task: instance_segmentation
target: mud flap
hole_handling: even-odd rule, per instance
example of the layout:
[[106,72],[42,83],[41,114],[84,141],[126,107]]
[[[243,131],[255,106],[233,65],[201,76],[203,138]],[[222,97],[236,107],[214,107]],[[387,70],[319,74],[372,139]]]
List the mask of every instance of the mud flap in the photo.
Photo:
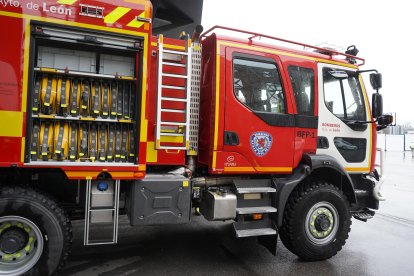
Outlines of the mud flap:
[[272,235],[258,236],[258,243],[263,246],[267,249],[274,255],[276,255],[277,247],[278,234],[274,235]]

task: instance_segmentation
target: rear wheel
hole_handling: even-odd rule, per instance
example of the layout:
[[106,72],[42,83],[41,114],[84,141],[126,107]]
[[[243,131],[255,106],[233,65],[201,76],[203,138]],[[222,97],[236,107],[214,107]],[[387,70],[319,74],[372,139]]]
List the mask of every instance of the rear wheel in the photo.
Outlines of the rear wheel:
[[345,195],[336,187],[330,184],[320,181],[301,186],[296,189],[291,196],[285,209],[283,224],[280,230],[280,236],[282,241],[287,248],[302,259],[310,261],[323,260],[327,259],[337,254],[341,249],[349,235],[351,223],[351,215],[349,209],[349,204]]
[[54,273],[63,266],[69,253],[72,238],[71,225],[69,219],[65,216],[64,212],[53,200],[46,196],[29,188],[15,187],[0,187],[0,212],[2,215],[0,218],[0,275],[19,275],[26,273],[30,275],[50,275]]

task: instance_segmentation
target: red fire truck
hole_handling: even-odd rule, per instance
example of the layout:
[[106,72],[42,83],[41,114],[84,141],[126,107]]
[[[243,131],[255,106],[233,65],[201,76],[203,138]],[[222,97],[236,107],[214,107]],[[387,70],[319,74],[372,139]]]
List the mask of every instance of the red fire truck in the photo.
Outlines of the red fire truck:
[[[31,0],[1,0],[0,5],[0,20],[2,40],[0,55],[0,275],[19,275],[25,273],[50,275],[62,268],[68,257],[72,240],[71,220],[85,219],[84,245],[117,244],[119,215],[127,214],[131,226],[189,223],[192,215],[201,213],[208,221],[233,220],[236,238],[254,237],[274,254],[278,235],[289,250],[304,260],[324,260],[336,254],[346,242],[353,217],[365,221],[373,216],[381,199],[381,170],[376,170],[376,131],[390,124],[393,117],[382,114],[381,75],[374,70],[359,70],[364,60],[356,56],[358,50],[353,45],[344,53],[260,34],[217,26],[203,33],[199,26],[191,38],[185,34],[176,39],[152,35],[152,2],[141,0]],[[361,74],[370,72],[370,82],[377,93],[373,94],[371,108]],[[278,42],[306,48],[299,50],[277,46]],[[220,29],[226,29],[234,37],[220,36]]]

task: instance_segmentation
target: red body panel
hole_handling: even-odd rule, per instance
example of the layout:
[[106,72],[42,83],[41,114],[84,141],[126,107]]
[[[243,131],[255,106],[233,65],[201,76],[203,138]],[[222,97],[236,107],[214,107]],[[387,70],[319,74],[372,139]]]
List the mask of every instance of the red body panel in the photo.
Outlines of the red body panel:
[[7,38],[7,43],[2,43],[0,54],[0,66],[1,70],[0,79],[0,110],[17,111],[21,111],[21,96],[23,72],[22,60],[18,57],[22,56],[23,51],[22,47],[24,38],[22,35],[15,35],[17,34],[21,34],[24,28],[23,19],[17,18],[0,17],[0,24],[2,26],[2,37]]
[[208,166],[212,164],[214,144],[215,113],[216,103],[215,105],[216,89],[216,37],[214,33],[210,36],[202,41],[203,50],[202,54],[201,83],[200,106],[200,110],[199,125],[201,126],[199,129],[199,149],[198,162],[203,165]]

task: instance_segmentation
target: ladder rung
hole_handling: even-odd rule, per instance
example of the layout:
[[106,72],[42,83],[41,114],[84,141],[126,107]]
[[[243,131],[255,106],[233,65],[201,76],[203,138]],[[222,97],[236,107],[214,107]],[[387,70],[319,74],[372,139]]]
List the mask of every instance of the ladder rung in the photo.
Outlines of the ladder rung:
[[187,102],[187,99],[179,98],[163,97],[161,97],[161,100],[172,101],[183,102]]
[[163,52],[166,53],[175,54],[187,56],[189,54],[186,52],[182,52],[178,51],[170,50],[163,49]]
[[188,125],[184,122],[175,122],[161,121],[161,123],[160,121],[161,125],[170,125],[181,126],[185,126]]
[[180,78],[187,79],[187,76],[186,75],[182,75],[174,74],[163,73],[162,75],[163,77],[167,77]]
[[92,209],[88,210],[91,212],[102,211],[113,211],[116,209],[114,208],[101,208],[97,209]]
[[182,137],[185,135],[182,133],[164,133],[162,131],[160,135],[163,136],[169,136],[178,137]]
[[185,113],[185,110],[173,109],[161,109],[162,112],[177,113]]
[[163,85],[162,84],[162,88],[172,89],[181,90],[186,90],[186,87],[177,86]]
[[166,149],[181,150],[187,150],[187,147],[183,146],[176,146],[178,147],[170,146],[161,146],[157,148],[160,149]]
[[178,63],[166,62],[162,62],[163,65],[173,66],[180,67],[186,67],[186,65],[184,64]]

